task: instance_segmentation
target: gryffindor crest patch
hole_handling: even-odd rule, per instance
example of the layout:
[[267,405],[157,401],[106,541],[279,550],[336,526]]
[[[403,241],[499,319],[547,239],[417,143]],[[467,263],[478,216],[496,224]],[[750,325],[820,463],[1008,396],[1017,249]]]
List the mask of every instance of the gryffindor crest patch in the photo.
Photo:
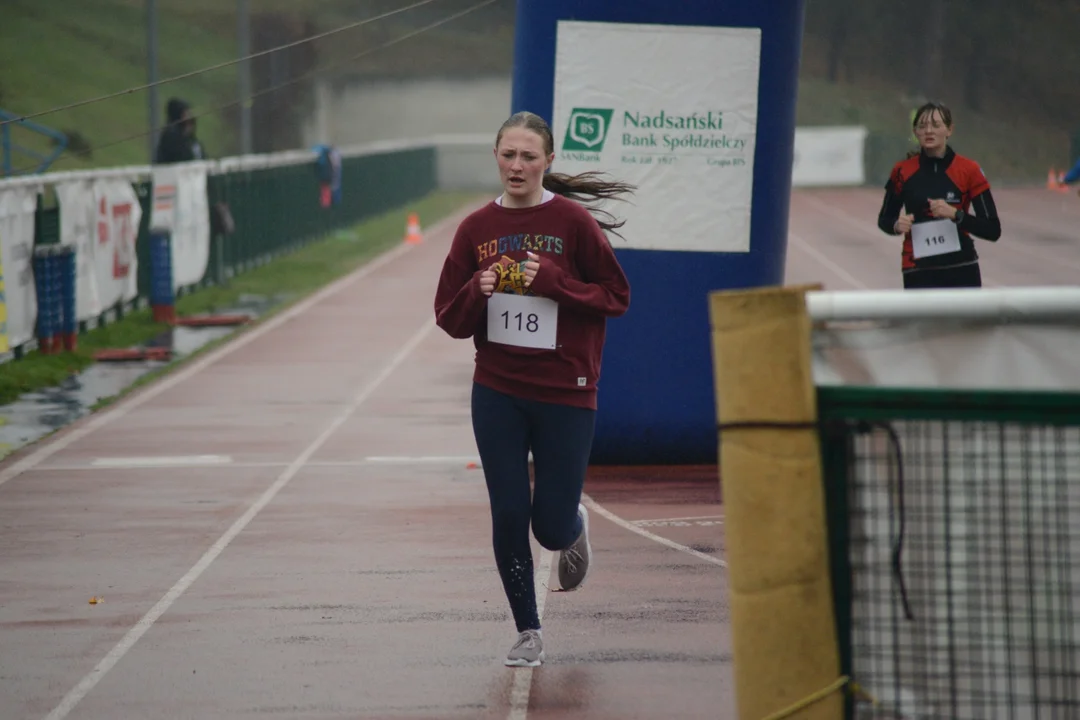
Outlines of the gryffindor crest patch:
[[516,261],[504,255],[500,260],[489,268],[496,273],[497,279],[494,292],[523,295],[532,294],[525,286],[526,275],[524,269],[525,261]]

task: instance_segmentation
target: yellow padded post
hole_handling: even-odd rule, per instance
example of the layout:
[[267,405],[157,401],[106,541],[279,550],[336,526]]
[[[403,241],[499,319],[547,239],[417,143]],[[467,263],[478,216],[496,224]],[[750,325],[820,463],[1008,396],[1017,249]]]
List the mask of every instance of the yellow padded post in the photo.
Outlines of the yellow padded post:
[[[736,700],[740,720],[762,720],[838,682],[840,669],[829,568],[827,528],[818,435],[816,398],[811,366],[811,323],[805,304],[805,291],[820,289],[817,285],[713,292],[709,299],[718,424],[776,422],[790,427],[720,429],[720,479],[725,512],[725,543],[729,572]],[[843,720],[842,689],[791,713],[796,720]]]

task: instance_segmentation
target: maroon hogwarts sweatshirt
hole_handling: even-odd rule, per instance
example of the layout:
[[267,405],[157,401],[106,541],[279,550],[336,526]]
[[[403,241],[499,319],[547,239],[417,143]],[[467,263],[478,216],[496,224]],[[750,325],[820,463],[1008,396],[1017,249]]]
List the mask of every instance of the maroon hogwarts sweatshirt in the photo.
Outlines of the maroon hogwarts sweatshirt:
[[[630,298],[629,284],[605,235],[589,212],[576,202],[557,195],[545,203],[528,208],[506,208],[493,201],[468,216],[458,228],[441,273],[434,302],[436,322],[451,338],[473,338],[476,350],[474,380],[492,389],[523,398],[595,409],[607,317],[618,317],[627,310]],[[497,271],[496,293],[545,298],[556,304],[555,349],[527,347],[491,341],[488,337],[488,298],[479,289],[479,275],[489,267]],[[529,252],[539,256],[540,268],[530,288],[523,287],[523,268]],[[538,316],[527,309],[523,317],[511,318],[512,312],[498,321],[522,331],[523,323]]]

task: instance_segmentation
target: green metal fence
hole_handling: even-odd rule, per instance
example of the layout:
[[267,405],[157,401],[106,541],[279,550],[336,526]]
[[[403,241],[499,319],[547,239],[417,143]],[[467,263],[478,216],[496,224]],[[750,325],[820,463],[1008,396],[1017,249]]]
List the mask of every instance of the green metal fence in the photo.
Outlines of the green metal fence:
[[[179,290],[179,294],[238,275],[322,236],[425,196],[437,188],[436,146],[419,143],[381,150],[346,152],[342,158],[340,202],[325,208],[321,203],[315,153],[288,153],[286,158],[226,159],[219,170],[212,170],[207,180],[207,197],[211,212],[218,202],[227,206],[235,224],[232,233],[212,232],[208,267],[201,281]],[[149,225],[151,216],[152,182],[147,178],[132,183],[143,210],[136,247],[138,263],[138,296],[133,302],[105,310],[97,322],[81,322],[81,331],[146,304],[150,291]],[[39,194],[34,246],[60,243],[60,209],[52,193]],[[148,167],[136,173],[148,177]],[[27,348],[15,348],[15,358]]]
[[1080,717],[1080,477],[1080,394],[1064,392],[989,392],[819,386],[818,392],[836,615],[843,673],[852,678],[860,692],[849,694],[846,718],[977,720]]
[[256,170],[233,171],[212,176],[208,182],[209,204],[223,202],[228,206],[235,222],[235,232],[227,236],[217,235],[212,239],[210,264],[207,280],[230,276],[259,265],[276,255],[293,249],[300,244],[424,196],[436,188],[435,149],[426,147],[343,159],[342,169],[342,201],[329,208],[321,208],[313,163]]

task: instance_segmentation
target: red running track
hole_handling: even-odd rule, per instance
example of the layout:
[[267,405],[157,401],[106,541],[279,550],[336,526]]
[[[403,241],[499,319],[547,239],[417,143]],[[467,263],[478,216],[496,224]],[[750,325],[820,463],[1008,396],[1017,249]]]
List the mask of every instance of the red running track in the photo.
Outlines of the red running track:
[[[877,228],[876,221],[884,190],[867,188],[854,190],[799,190],[792,195],[786,283],[822,282],[827,290],[902,288],[900,238],[886,235]],[[1080,199],[1074,190],[1066,195],[1041,188],[993,189],[1003,229],[1001,238],[996,243],[976,240],[984,287],[1074,285],[1080,281]]]
[[534,671],[501,665],[515,635],[492,556],[486,495],[469,422],[472,347],[433,328],[431,304],[436,280],[458,215],[429,230],[423,245],[406,245],[281,315],[242,332],[234,341],[152,385],[0,463],[0,714],[5,720],[171,718],[734,718],[721,523],[715,468],[683,469],[671,481],[657,484],[658,469],[607,470],[588,480],[596,572],[580,592],[556,593],[551,553],[537,551],[548,663]]
[[[552,556],[538,549],[548,662],[536,671],[501,666],[514,631],[491,556],[486,500],[467,414],[472,345],[443,336],[431,323],[431,297],[457,215],[429,231],[423,245],[406,245],[177,372],[0,463],[0,703],[3,719],[252,718],[734,718],[722,513],[714,468],[597,468],[587,482],[596,566],[587,587],[575,593],[549,592]],[[801,189],[793,195],[787,283],[822,282],[830,289],[900,287],[899,245],[875,229],[880,192]],[[987,285],[1072,284],[1080,269],[1080,204],[1075,197],[1033,189],[996,191],[1005,229],[1000,243],[979,245]]]

